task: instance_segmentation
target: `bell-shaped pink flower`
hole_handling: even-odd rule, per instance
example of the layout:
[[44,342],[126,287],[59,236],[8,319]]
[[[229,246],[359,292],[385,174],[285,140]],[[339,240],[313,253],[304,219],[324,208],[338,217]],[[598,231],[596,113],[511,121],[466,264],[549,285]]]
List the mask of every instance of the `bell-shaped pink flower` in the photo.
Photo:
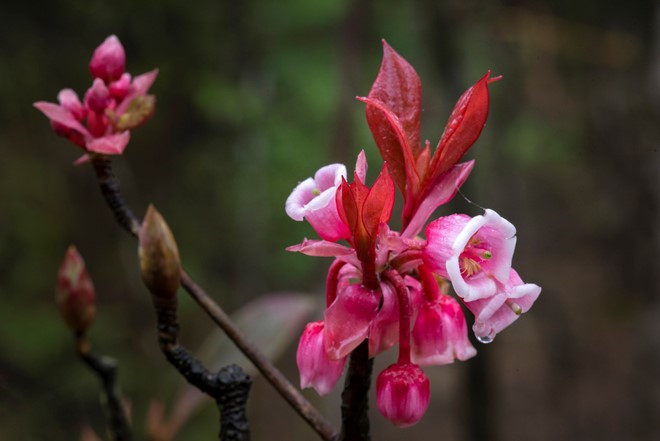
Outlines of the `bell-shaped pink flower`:
[[307,220],[314,229],[323,239],[334,242],[340,239],[350,237],[350,233],[348,228],[339,216],[335,199],[337,190],[347,172],[345,166],[341,164],[332,164],[323,167],[316,172],[314,178],[309,178],[303,181],[296,187],[288,198],[285,205],[286,213],[293,219],[297,221]]
[[326,310],[324,314],[325,322],[325,330],[324,334],[326,351],[331,360],[339,360],[345,357],[363,341],[368,335],[370,325],[377,312],[381,297],[380,293],[366,288],[360,284],[352,284],[339,291],[335,300]]
[[377,406],[382,415],[399,427],[406,427],[416,424],[422,417],[426,411],[430,400],[430,384],[422,369],[414,363],[395,363],[380,373],[377,379]]
[[124,72],[125,68],[125,52],[120,40],[114,35],[110,35],[94,52],[89,67],[90,72],[95,78],[99,78],[108,83],[113,81],[119,79]]
[[459,303],[449,295],[441,295],[436,299],[423,301],[412,332],[412,361],[422,366],[431,365],[442,365],[451,363],[456,359],[464,361],[476,355],[476,351],[469,341],[467,334],[467,327],[465,317]]
[[466,306],[475,314],[475,322],[473,326],[473,330],[477,339],[483,343],[490,343],[497,334],[514,322],[521,314],[527,312],[532,306],[540,294],[542,288],[537,285],[530,283],[524,283],[518,274],[514,269],[510,269],[509,279],[505,285],[498,284],[500,291],[495,295],[489,298],[466,302]]
[[456,214],[439,218],[428,225],[426,229],[427,244],[423,254],[424,262],[435,272],[450,280],[457,294],[466,301],[472,301],[489,297],[497,293],[497,283],[504,283],[508,281],[512,258],[516,242],[516,229],[512,224],[500,216],[494,210],[487,209],[484,214],[472,218],[463,214]]
[[332,390],[342,374],[346,361],[346,357],[335,361],[329,359],[326,352],[324,344],[324,321],[317,321],[307,324],[299,342],[296,359],[300,375],[300,388],[312,387],[322,396],[327,394]]

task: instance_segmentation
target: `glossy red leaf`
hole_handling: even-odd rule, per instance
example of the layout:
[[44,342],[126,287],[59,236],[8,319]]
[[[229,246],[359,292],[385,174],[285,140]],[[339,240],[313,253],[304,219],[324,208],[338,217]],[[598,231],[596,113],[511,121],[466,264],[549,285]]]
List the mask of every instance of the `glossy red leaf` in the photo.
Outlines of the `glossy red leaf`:
[[488,84],[490,75],[489,71],[462,95],[457,102],[451,114],[448,122],[431,162],[431,166],[425,180],[425,184],[431,183],[440,175],[457,163],[478,138],[485,124],[488,115],[489,105]]
[[[383,59],[376,79],[369,93],[368,98],[381,101],[400,121],[410,148],[415,157],[421,152],[419,139],[421,104],[421,82],[414,68],[382,39],[383,49]],[[367,109],[367,117],[371,128],[370,117],[377,124],[378,115],[369,115],[369,109]]]

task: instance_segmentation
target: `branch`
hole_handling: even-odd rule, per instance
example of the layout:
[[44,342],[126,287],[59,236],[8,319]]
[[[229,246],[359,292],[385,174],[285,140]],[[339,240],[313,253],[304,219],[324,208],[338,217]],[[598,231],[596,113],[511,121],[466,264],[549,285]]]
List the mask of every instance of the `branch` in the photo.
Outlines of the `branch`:
[[80,333],[76,335],[76,349],[79,356],[87,365],[99,378],[102,384],[104,393],[107,403],[109,429],[113,441],[133,441],[133,436],[117,385],[117,364],[115,360],[109,357],[102,356],[98,356],[90,352],[90,345],[84,334]]
[[220,412],[220,427],[219,440],[224,441],[249,441],[250,435],[246,412],[247,400],[252,380],[239,366],[233,364],[222,368],[216,373],[212,373],[205,368],[202,363],[189,353],[187,349],[178,343],[178,324],[175,309],[155,302],[158,322],[158,336],[160,347],[166,358],[188,382],[215,400]]
[[[182,269],[181,274],[181,284],[184,288],[213,321],[218,325],[273,386],[294,409],[317,433],[324,441],[333,441],[337,436],[336,431],[318,411],[312,405],[260,351],[248,340],[219,305]],[[92,164],[104,197],[120,226],[136,238],[139,231],[139,222],[127,206],[122,196],[118,181],[112,172],[110,157],[99,155],[92,155]]]
[[369,359],[368,354],[368,341],[366,340],[351,353],[349,366],[342,395],[342,403],[341,407],[342,419],[342,426],[339,440],[354,441],[370,441],[370,431],[368,415],[368,393],[371,381],[371,375],[373,367],[373,359]]

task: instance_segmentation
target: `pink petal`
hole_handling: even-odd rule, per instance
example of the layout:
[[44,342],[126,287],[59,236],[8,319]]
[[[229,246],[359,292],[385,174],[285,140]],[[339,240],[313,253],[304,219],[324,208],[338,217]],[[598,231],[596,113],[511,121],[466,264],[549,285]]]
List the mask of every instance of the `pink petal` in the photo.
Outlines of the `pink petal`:
[[288,216],[297,221],[302,221],[306,213],[306,204],[310,202],[315,196],[314,191],[316,188],[316,182],[311,178],[307,178],[296,186],[286,201],[285,206],[285,210]]
[[86,113],[84,108],[76,92],[71,89],[66,88],[61,90],[58,94],[58,100],[61,106],[70,111],[75,118],[79,121],[82,121],[84,118]]
[[338,360],[345,357],[367,337],[370,325],[377,311],[380,301],[380,293],[366,289],[362,285],[354,284],[339,292],[336,299],[330,307],[326,309],[324,316],[326,325],[325,330],[325,347],[330,360]]
[[130,139],[130,131],[126,131],[118,134],[114,134],[94,139],[86,144],[87,150],[92,152],[111,155],[115,155],[122,154]]
[[334,257],[350,255],[356,253],[353,249],[343,245],[323,240],[312,240],[304,239],[302,243],[287,247],[286,250],[292,252],[299,252],[308,256],[321,257]]
[[116,112],[119,115],[123,114],[131,103],[133,99],[139,96],[145,95],[151,87],[155,80],[158,74],[158,68],[138,76],[134,78],[131,87],[131,92],[122,100],[121,104],[117,107]]
[[360,179],[363,183],[366,179],[366,175],[368,167],[366,156],[364,150],[361,150],[357,158],[355,168],[355,173]]
[[91,87],[87,91],[84,98],[85,105],[94,112],[103,113],[110,103],[110,92],[104,82],[100,78],[96,78]]
[[413,237],[419,234],[427,220],[432,215],[436,208],[450,201],[455,195],[469,175],[474,165],[474,160],[463,163],[454,165],[449,171],[439,177],[431,187],[417,209],[408,225],[402,234],[403,237]]
[[87,129],[79,122],[71,112],[62,106],[55,104],[41,101],[34,103],[34,106],[53,122],[78,132],[82,134],[87,139],[91,138],[91,136]]
[[342,164],[330,164],[319,169],[314,176],[314,180],[318,188],[321,192],[332,187],[338,187],[341,183],[342,177],[346,178],[347,174],[346,166]]
[[322,396],[327,394],[332,390],[342,374],[347,358],[343,358],[339,360],[335,361],[329,359],[325,350],[324,343],[324,321],[319,321],[307,324],[300,340],[297,352],[296,359],[300,375],[300,388],[312,387]]
[[398,342],[399,334],[399,305],[397,296],[392,287],[386,283],[380,283],[383,299],[382,305],[371,325],[368,338],[369,348],[369,357],[372,358],[388,349]]

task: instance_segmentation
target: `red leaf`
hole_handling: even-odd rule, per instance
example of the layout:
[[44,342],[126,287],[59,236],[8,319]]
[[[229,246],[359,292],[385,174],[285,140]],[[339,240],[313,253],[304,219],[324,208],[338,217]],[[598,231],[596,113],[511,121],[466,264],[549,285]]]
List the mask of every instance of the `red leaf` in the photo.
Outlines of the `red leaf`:
[[394,201],[394,184],[388,172],[387,164],[385,163],[378,178],[372,187],[367,196],[362,207],[362,220],[365,228],[371,238],[375,239],[377,235],[380,224],[388,221],[391,215]]
[[383,59],[376,79],[373,84],[368,97],[383,102],[398,118],[405,133],[409,145],[416,158],[421,150],[419,144],[420,117],[421,107],[421,82],[416,72],[412,66],[383,40]]
[[464,93],[457,102],[451,114],[448,122],[431,162],[431,166],[425,180],[425,184],[432,182],[441,174],[445,172],[460,160],[467,151],[478,138],[485,124],[488,115],[489,105],[488,86],[490,70],[485,75]]
[[[416,170],[414,157],[399,118],[381,101],[369,98],[357,98],[367,104],[367,118],[371,129],[380,151],[404,197],[408,198],[408,193],[416,194],[419,188],[419,177]],[[378,122],[372,124],[373,120]]]

